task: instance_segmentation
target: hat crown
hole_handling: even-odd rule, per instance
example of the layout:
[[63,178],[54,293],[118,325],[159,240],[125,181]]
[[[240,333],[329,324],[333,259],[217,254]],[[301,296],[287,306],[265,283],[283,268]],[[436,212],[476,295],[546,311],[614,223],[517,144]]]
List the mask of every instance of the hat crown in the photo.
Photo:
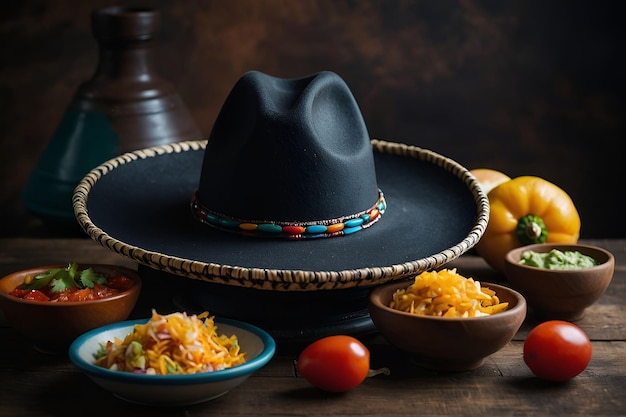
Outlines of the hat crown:
[[335,73],[326,71],[300,78],[284,79],[273,77],[257,71],[252,71],[243,75],[229,94],[217,118],[206,147],[197,198],[207,209],[224,216],[252,221],[275,222],[303,222],[337,218],[369,209],[379,197],[371,142],[360,110],[346,83]]

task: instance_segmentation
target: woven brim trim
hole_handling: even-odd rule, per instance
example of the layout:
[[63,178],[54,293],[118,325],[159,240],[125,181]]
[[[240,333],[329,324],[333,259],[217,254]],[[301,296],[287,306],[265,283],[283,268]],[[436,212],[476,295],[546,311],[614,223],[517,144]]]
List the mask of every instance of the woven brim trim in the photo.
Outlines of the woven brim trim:
[[405,263],[387,266],[336,271],[316,271],[249,268],[196,261],[146,250],[115,239],[97,226],[90,219],[87,204],[90,191],[100,178],[122,165],[139,160],[166,154],[202,150],[206,147],[206,141],[188,141],[153,147],[124,154],[108,161],[90,171],[76,187],[73,197],[74,213],[80,225],[91,238],[103,246],[123,256],[154,269],[180,276],[209,282],[267,290],[288,291],[305,291],[338,289],[378,285],[383,283],[416,275],[424,271],[437,269],[465,253],[477,243],[486,229],[489,218],[489,200],[476,179],[468,170],[456,162],[431,151],[414,146],[373,139],[371,143],[375,152],[393,154],[432,163],[462,180],[472,193],[477,207],[477,217],[475,223],[465,238],[457,244],[437,254]]

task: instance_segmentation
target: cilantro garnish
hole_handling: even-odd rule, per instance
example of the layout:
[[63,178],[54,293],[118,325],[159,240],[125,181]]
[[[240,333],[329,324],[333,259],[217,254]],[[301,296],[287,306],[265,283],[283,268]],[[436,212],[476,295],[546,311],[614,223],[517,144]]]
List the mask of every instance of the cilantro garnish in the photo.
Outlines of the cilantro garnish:
[[89,268],[79,271],[77,263],[72,263],[66,268],[55,268],[41,274],[37,275],[31,279],[27,279],[22,286],[23,289],[40,289],[50,285],[51,292],[60,292],[74,288],[82,289],[89,288],[93,288],[95,284],[106,284],[107,278],[95,272],[92,268]]
[[80,282],[84,288],[93,288],[95,283],[100,284],[105,284],[107,281],[107,279],[101,275],[97,273],[90,268],[84,270],[80,272],[79,278]]

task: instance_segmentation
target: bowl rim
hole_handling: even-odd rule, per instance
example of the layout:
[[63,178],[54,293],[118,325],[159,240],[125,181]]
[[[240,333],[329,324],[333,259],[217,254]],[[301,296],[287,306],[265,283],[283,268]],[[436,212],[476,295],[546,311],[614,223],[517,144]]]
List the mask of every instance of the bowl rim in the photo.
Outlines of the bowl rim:
[[263,349],[258,355],[242,364],[222,370],[192,374],[162,375],[154,375],[138,374],[112,370],[100,367],[83,359],[79,353],[80,348],[88,341],[107,331],[127,328],[131,331],[135,324],[144,324],[148,322],[148,318],[130,320],[114,323],[96,328],[85,333],[76,338],[69,347],[69,358],[72,363],[90,376],[125,383],[149,385],[183,385],[202,384],[225,381],[249,375],[269,362],[274,355],[276,348],[276,344],[273,338],[264,330],[251,324],[231,319],[215,317],[215,323],[230,326],[248,331],[260,339],[263,344]]
[[[578,271],[582,272],[587,271],[592,271],[598,268],[604,268],[608,265],[614,264],[614,255],[606,249],[598,246],[576,243],[537,243],[510,249],[505,256],[505,269],[507,264],[511,266],[526,270],[545,271],[558,274],[571,274]],[[565,250],[572,250],[587,249],[596,251],[605,255],[607,259],[603,262],[587,268],[573,269],[552,269],[536,267],[531,265],[520,264],[518,260],[513,259],[514,255],[519,253],[520,257],[523,252],[528,250],[547,249],[569,248]],[[549,250],[543,250],[539,253],[544,253],[549,252]]]
[[[91,300],[79,301],[72,301],[56,302],[28,300],[12,296],[7,292],[0,290],[0,298],[19,304],[43,306],[54,308],[61,308],[65,306],[88,305],[113,301],[130,296],[141,290],[142,286],[142,279],[138,272],[130,268],[123,266],[111,264],[91,263],[78,263],[82,266],[95,267],[104,267],[119,270],[127,274],[133,280],[133,285],[129,288],[115,295],[108,297]],[[41,270],[47,270],[59,267],[64,267],[64,265],[58,264],[52,264],[43,266],[28,268],[10,273],[0,277],[1,281],[11,276],[28,273],[28,271]]]
[[487,287],[493,289],[497,293],[498,289],[503,289],[510,292],[518,302],[513,308],[491,315],[474,317],[446,317],[427,315],[422,315],[414,314],[394,309],[384,304],[374,297],[374,295],[387,289],[394,288],[394,292],[398,289],[406,287],[411,284],[411,280],[400,282],[396,282],[385,284],[375,288],[370,294],[369,298],[370,304],[384,311],[406,317],[410,317],[422,320],[430,320],[442,322],[466,322],[496,320],[505,316],[513,316],[526,311],[526,307],[527,303],[525,297],[518,291],[510,287],[495,283],[479,281],[482,287]]

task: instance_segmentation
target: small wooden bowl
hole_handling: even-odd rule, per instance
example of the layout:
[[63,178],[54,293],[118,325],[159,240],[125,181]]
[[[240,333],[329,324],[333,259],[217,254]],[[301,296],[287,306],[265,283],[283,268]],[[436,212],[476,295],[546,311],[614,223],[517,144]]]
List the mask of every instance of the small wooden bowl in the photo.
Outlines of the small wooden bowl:
[[32,342],[39,351],[50,353],[61,353],[66,352],[72,342],[76,337],[89,330],[108,324],[125,320],[129,316],[137,301],[141,290],[141,280],[137,272],[121,266],[97,264],[80,265],[81,270],[91,266],[95,271],[105,275],[110,275],[122,273],[133,280],[133,284],[129,289],[109,298],[77,302],[40,302],[21,299],[8,294],[24,282],[24,278],[28,275],[36,275],[47,271],[53,268],[63,268],[68,265],[52,265],[33,268],[15,272],[0,279],[0,309],[4,314],[8,323],[21,334]]
[[492,288],[502,302],[508,302],[509,306],[506,311],[491,315],[472,318],[447,318],[412,314],[393,309],[389,305],[396,290],[405,288],[411,283],[404,281],[379,286],[370,293],[369,308],[372,321],[387,341],[398,348],[411,354],[411,359],[419,366],[440,371],[465,371],[474,369],[482,365],[485,358],[499,350],[510,342],[521,326],[526,316],[526,303],[523,296],[510,288],[495,284],[481,282],[481,286]]
[[[505,275],[510,285],[524,295],[533,314],[542,319],[559,319],[569,321],[574,321],[582,319],[586,309],[600,299],[613,278],[615,260],[613,255],[607,250],[597,247],[579,244],[534,244],[513,249],[505,256]],[[594,259],[600,264],[590,268],[570,270],[552,270],[519,264],[523,252],[529,250],[541,253],[550,252],[553,248],[562,251],[577,251]]]

